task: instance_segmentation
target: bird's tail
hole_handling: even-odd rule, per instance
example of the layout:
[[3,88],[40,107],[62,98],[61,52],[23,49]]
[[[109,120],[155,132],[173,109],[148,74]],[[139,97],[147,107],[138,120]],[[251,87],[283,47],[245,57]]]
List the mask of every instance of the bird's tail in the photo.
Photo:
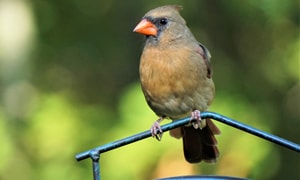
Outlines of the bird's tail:
[[216,162],[217,157],[219,156],[219,152],[217,146],[217,141],[213,135],[220,134],[220,131],[216,126],[211,120],[212,119],[206,119],[206,125],[207,126],[202,129],[196,129],[192,126],[186,126],[181,128],[182,130],[183,146],[185,159],[190,163],[199,163],[202,159],[206,162],[212,163]]

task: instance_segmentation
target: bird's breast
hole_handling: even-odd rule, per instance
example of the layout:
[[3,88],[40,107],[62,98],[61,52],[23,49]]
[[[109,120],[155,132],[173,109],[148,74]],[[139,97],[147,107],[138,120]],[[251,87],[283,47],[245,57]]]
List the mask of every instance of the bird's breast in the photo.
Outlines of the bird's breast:
[[[140,76],[143,92],[149,105],[156,114],[160,116],[176,117],[178,116],[185,115],[195,108],[202,110],[204,108],[206,109],[208,102],[208,98],[204,96],[206,90],[208,92],[212,90],[210,89],[205,90],[205,86],[208,86],[207,82],[212,81],[207,79],[205,65],[199,58],[202,58],[188,49],[168,50],[160,50],[156,48],[145,48],[141,57],[140,68]],[[204,107],[197,107],[202,106]]]

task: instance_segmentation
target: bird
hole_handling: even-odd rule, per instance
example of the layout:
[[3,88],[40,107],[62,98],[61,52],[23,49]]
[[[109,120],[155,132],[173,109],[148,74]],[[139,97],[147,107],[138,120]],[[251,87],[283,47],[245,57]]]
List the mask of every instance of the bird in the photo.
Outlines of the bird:
[[146,41],[140,59],[139,73],[140,77],[141,88],[147,103],[160,119],[154,122],[150,129],[152,136],[161,141],[162,135],[162,131],[160,126],[160,122],[165,119],[170,119],[174,121],[188,116],[192,117],[188,125],[170,130],[170,136],[183,139],[183,150],[186,161],[190,163],[198,163],[202,161],[210,163],[215,163],[219,155],[219,151],[217,147],[217,141],[214,135],[220,134],[218,127],[213,123],[211,119],[201,119],[201,112],[206,111],[214,98],[215,94],[215,87],[212,78],[212,69],[210,60],[211,56],[209,50],[202,44],[198,42],[186,24],[186,22],[179,13],[182,8],[180,5],[165,5],[153,9],[147,12],[132,31],[146,36]]

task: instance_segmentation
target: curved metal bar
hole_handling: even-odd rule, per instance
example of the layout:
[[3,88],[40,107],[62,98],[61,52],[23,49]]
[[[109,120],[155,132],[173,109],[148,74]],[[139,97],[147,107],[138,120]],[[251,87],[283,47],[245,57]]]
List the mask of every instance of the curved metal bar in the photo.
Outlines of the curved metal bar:
[[[300,145],[279,137],[268,133],[257,129],[245,124],[224,116],[213,112],[202,112],[201,114],[201,118],[205,119],[206,118],[210,118],[233,127],[249,133],[272,142],[280,145],[289,149],[293,150],[297,152],[300,152]],[[123,139],[106,144],[84,152],[80,153],[76,155],[76,159],[79,161],[91,157],[90,154],[91,151],[95,151],[99,153],[100,154],[114,149],[152,136],[150,130],[148,130],[143,132],[127,137]],[[183,126],[189,123],[190,123],[190,117],[185,117],[187,118],[180,119],[176,121],[166,124],[161,127],[163,132],[179,127]]]
[[[300,145],[287,140],[269,133],[257,129],[245,124],[224,116],[213,112],[201,112],[201,119],[210,118],[216,120],[220,122],[241,130],[249,133],[264,139],[282,146],[294,151],[300,152]],[[93,170],[94,180],[100,180],[100,167],[99,162],[100,154],[135,142],[152,136],[150,130],[148,130],[125,138],[120,140],[116,141],[97,147],[78,154],[76,156],[77,161],[81,161],[87,158],[91,158],[93,162]],[[161,128],[163,132],[179,127],[186,125],[190,123],[190,117],[185,117],[187,118],[180,119],[164,125]]]

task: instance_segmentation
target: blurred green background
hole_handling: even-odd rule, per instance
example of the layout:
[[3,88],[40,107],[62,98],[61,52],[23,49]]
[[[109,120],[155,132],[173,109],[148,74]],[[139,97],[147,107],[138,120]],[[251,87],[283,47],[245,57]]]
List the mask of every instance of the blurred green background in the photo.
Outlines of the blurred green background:
[[[131,32],[143,15],[152,8],[167,4],[180,4],[184,6],[182,14],[197,39],[208,47],[211,53],[216,87],[216,97],[211,110],[300,144],[300,74],[299,1],[259,0],[229,0],[225,1],[209,0],[164,0],[142,0],[138,1],[94,0],[0,0],[0,169],[0,180],[68,179],[73,180],[92,179],[92,171],[90,159],[77,163],[74,155],[80,152],[146,130],[157,118],[147,105],[140,89],[138,73],[139,59],[144,43],[144,36]],[[225,125],[217,123],[223,134],[217,137],[221,154],[217,163],[213,165],[204,163],[193,165],[185,162],[182,150],[182,141],[170,137],[166,132],[161,143],[151,138],[103,154],[100,158],[102,179],[150,179],[182,175],[205,174],[235,176],[256,179],[295,179],[300,176],[300,157],[297,153]]]

